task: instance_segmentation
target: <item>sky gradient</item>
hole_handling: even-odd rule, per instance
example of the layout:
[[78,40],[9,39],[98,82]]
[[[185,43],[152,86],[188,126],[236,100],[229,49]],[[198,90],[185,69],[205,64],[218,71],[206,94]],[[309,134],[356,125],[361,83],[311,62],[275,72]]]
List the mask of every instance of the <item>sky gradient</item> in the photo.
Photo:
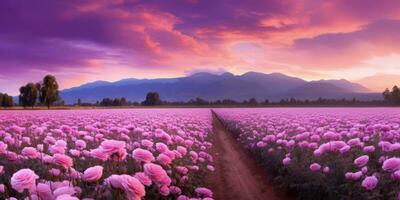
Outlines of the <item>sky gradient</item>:
[[0,91],[17,94],[19,86],[29,81],[36,82],[48,73],[56,75],[62,88],[67,88],[96,80],[104,80],[113,81],[129,77],[144,78],[169,77],[183,76],[199,71],[221,72],[226,71],[239,74],[249,71],[257,71],[266,73],[279,72],[309,80],[344,78],[361,83],[377,92],[400,82],[400,0],[259,0],[237,0],[233,1],[213,0],[184,0],[180,1],[150,0],[145,1],[133,0],[39,0],[33,1],[5,0],[0,2]]

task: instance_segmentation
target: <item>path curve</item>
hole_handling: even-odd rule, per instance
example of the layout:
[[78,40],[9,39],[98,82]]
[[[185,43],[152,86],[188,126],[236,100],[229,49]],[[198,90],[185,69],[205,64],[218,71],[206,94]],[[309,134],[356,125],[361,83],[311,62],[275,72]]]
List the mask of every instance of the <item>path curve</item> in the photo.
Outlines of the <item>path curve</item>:
[[214,146],[212,151],[213,153],[215,170],[208,179],[208,183],[214,194],[214,198],[217,200],[228,200],[232,199],[237,200],[289,200],[290,198],[274,189],[274,187],[268,180],[267,174],[243,147],[224,127],[217,117],[213,113],[213,142]]

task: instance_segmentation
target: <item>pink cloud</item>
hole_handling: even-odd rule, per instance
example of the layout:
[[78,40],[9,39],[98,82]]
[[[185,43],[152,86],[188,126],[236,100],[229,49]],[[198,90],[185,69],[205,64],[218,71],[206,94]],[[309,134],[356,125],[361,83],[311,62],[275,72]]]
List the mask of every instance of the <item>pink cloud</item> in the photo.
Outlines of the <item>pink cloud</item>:
[[[0,71],[1,75],[30,74],[22,79],[35,79],[45,73],[55,73],[69,81],[63,85],[77,84],[90,79],[99,78],[92,73],[104,74],[112,69],[132,73],[132,76],[154,72],[164,75],[180,75],[195,69],[223,69],[239,73],[247,70],[268,71],[279,71],[303,77],[330,77],[323,72],[362,68],[370,58],[396,53],[400,53],[398,33],[400,29],[400,1],[394,0],[377,1],[373,0],[284,0],[249,1],[241,0],[231,2],[207,0],[191,0],[179,2],[111,0],[59,1],[43,0],[39,3],[26,2],[22,4],[5,0],[0,7],[0,27],[3,31],[0,35]],[[79,81],[72,80],[72,75],[80,74]],[[253,47],[245,46],[252,43]]]

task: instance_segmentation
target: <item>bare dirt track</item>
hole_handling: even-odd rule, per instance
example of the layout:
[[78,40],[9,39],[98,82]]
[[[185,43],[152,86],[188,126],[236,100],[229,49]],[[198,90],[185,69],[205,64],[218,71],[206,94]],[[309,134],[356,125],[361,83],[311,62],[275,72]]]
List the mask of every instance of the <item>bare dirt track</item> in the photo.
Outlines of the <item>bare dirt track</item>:
[[275,187],[269,182],[266,173],[241,145],[224,127],[217,117],[213,113],[213,129],[214,133],[213,137],[214,147],[213,151],[215,170],[208,179],[209,184],[214,193],[214,198],[217,200],[285,200],[293,199],[273,188]]

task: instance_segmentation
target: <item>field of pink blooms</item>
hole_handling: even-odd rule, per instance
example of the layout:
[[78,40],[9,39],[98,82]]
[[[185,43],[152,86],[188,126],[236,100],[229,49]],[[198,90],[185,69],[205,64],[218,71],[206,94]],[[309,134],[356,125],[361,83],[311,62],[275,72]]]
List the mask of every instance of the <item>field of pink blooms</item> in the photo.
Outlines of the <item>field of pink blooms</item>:
[[0,111],[0,199],[58,200],[91,199],[127,199],[131,200],[148,199],[176,199],[185,200],[190,198],[201,199],[212,199],[212,191],[206,187],[203,178],[214,170],[212,157],[209,153],[212,146],[208,139],[211,132],[211,112],[207,109],[154,109],[124,110],[80,110],[50,111]]
[[400,109],[392,108],[281,108],[277,109],[216,109],[215,111],[223,123],[254,156],[264,166],[274,179],[274,183],[295,193],[301,199],[399,199],[400,185]]

